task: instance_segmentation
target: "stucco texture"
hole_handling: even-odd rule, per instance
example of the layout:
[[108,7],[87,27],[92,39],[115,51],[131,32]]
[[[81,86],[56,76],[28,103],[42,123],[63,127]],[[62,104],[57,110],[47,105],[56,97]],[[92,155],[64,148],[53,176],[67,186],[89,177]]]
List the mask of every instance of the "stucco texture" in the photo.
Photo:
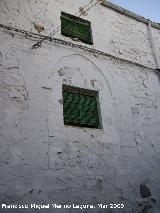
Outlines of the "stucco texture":
[[[141,213],[159,213],[160,209],[160,138],[160,81],[159,76],[155,69],[154,59],[148,40],[147,27],[126,17],[120,18],[120,14],[99,5],[87,18],[92,20],[94,45],[92,47],[126,59],[126,61],[117,58],[89,52],[82,48],[78,48],[63,44],[57,44],[53,42],[43,42],[42,47],[32,50],[32,45],[37,41],[26,38],[22,35],[1,29],[0,34],[0,175],[0,204],[76,204],[93,204],[98,208],[92,209],[52,209],[5,209],[0,207],[0,213],[43,212],[51,213],[55,212],[70,213],[74,212]],[[98,91],[102,128],[98,129],[75,127],[64,125],[63,116],[63,101],[62,84]],[[38,3],[27,1],[21,4],[18,0],[11,3],[4,1],[0,2],[0,14],[3,24],[10,24],[12,19],[14,26],[23,28],[32,31],[29,20],[26,16],[26,11],[31,11]],[[45,3],[41,0],[35,16],[41,24],[50,26],[53,5],[58,5],[57,11],[64,9],[74,11],[80,1],[72,5],[73,1],[66,3],[62,1],[47,1],[50,6],[46,6],[46,13],[41,13],[42,7]],[[97,32],[96,27],[105,29],[104,22],[99,26],[99,19],[106,15],[106,22],[112,21],[111,33],[105,37],[102,36],[102,29]],[[124,204],[124,208],[109,208],[105,209],[97,207],[97,204],[115,204]],[[72,39],[59,35],[59,38],[69,41]],[[54,18],[59,21],[59,11]],[[114,41],[110,46],[109,37]],[[157,31],[154,35],[159,40]],[[138,61],[142,66],[134,64]],[[75,45],[80,42],[72,41]],[[127,62],[128,58],[134,63]],[[9,16],[9,10],[13,12]],[[132,33],[133,29],[138,33]],[[105,10],[110,12],[105,14]]]

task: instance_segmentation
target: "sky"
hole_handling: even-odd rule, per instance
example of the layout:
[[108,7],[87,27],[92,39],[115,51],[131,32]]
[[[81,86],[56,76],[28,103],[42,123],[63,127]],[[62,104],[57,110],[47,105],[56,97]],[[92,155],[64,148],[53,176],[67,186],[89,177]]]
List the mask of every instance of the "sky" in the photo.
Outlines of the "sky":
[[160,23],[160,0],[111,0],[109,1],[124,8],[129,10],[130,11],[142,16],[146,18],[147,19],[149,19],[154,22],[159,23]]

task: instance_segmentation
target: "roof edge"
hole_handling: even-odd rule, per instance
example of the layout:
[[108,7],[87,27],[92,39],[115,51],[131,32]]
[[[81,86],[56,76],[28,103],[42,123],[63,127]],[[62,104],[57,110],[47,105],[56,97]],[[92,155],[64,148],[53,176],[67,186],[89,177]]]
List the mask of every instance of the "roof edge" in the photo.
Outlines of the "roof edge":
[[151,26],[155,28],[160,29],[160,24],[153,22],[150,20],[145,18],[130,11],[121,7],[110,2],[106,0],[102,0],[101,4],[104,6],[108,7],[120,13],[128,16],[137,20],[146,24],[148,24],[149,21],[151,25]]

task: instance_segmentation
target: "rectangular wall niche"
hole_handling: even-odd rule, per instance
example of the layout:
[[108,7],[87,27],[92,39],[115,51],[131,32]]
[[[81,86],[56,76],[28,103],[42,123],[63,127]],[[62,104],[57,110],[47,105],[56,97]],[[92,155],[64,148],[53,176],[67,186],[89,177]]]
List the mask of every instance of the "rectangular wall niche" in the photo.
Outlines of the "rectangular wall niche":
[[68,37],[77,38],[82,41],[88,44],[93,44],[92,33],[91,27],[91,23],[89,21],[63,12],[61,12],[61,34]]
[[71,86],[65,85],[64,84],[62,88],[63,92],[63,108],[64,124],[67,125],[78,126],[83,127],[96,128],[100,128],[99,115],[97,103],[98,97],[97,99],[98,95],[97,91],[79,88]]

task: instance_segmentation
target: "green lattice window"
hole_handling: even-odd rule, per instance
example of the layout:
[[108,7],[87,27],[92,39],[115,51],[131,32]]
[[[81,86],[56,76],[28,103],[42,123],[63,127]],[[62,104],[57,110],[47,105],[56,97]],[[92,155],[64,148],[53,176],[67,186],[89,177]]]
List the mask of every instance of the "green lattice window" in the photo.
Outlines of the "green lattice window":
[[95,91],[78,88],[69,86],[63,85],[63,110],[64,120],[64,124],[68,125],[77,126],[81,126],[95,128],[99,128],[99,120],[97,104],[97,92]]
[[82,41],[89,44],[93,44],[92,33],[91,27],[91,23],[87,20],[85,20],[81,18],[75,16],[62,12],[61,15],[61,33],[62,35],[74,38],[77,38]]

